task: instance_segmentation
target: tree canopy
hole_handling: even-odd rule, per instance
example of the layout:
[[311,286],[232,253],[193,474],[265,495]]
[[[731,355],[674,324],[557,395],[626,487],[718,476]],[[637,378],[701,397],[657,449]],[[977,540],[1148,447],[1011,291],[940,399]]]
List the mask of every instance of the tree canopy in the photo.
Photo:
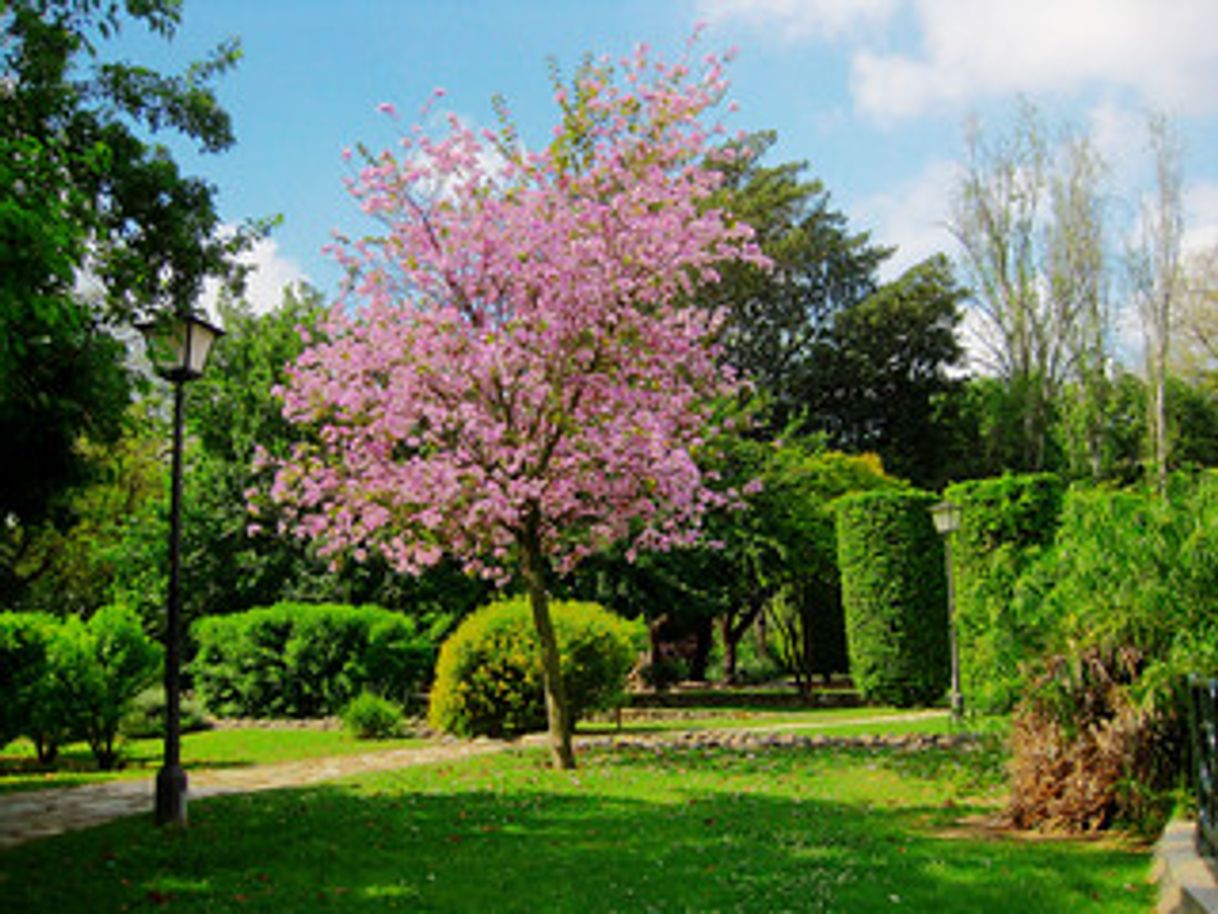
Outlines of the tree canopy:
[[402,152],[371,156],[349,186],[364,210],[387,226],[384,237],[337,247],[338,257],[351,268],[363,306],[355,315],[335,308],[319,339],[298,358],[284,391],[286,416],[318,430],[279,470],[274,492],[297,535],[319,539],[325,552],[362,558],[376,550],[400,570],[418,572],[451,551],[470,568],[503,580],[518,572],[529,591],[542,650],[554,760],[564,768],[574,764],[547,594],[549,567],[569,571],[584,557],[628,537],[636,548],[662,549],[693,541],[702,512],[723,501],[693,457],[715,432],[714,404],[734,393],[711,344],[716,314],[684,305],[696,282],[713,282],[717,265],[737,257],[762,262],[747,226],[706,205],[721,176],[704,165],[713,128],[702,119],[726,91],[721,61],[713,55],[696,71],[684,63],[668,64],[640,49],[616,68],[589,62],[556,97],[561,113],[556,140],[539,152],[522,149],[510,129],[477,135],[452,116],[447,135],[434,139],[420,128],[407,134]]
[[33,527],[46,521],[63,524],[69,520],[69,491],[87,477],[89,451],[76,447],[82,434],[103,442],[116,437],[131,392],[119,330],[139,314],[192,307],[206,277],[240,278],[234,259],[250,233],[222,234],[212,186],[181,174],[166,149],[144,138],[165,129],[196,140],[205,151],[218,152],[233,144],[232,126],[209,84],[240,56],[236,42],[227,42],[179,76],[165,76],[137,64],[102,60],[101,45],[124,27],[142,26],[169,40],[181,19],[178,0],[10,0],[0,13],[0,289],[0,440],[7,442],[0,458],[0,553],[6,592],[21,587],[16,570]]

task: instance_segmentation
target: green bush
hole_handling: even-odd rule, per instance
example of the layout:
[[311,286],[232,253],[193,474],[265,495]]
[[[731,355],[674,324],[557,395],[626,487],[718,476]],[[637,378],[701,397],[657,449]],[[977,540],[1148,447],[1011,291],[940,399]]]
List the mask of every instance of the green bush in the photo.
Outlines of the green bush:
[[974,481],[951,486],[944,497],[962,507],[960,528],[953,536],[953,563],[956,587],[956,619],[962,689],[968,708],[988,714],[1009,713],[1020,695],[1022,665],[1043,650],[1048,632],[1043,620],[1035,610],[1036,601],[1020,598],[1021,580],[1053,541],[1061,515],[1064,485],[1058,476],[1042,473]]
[[[466,618],[442,646],[430,697],[429,720],[433,728],[465,736],[478,735],[503,736],[544,728],[546,721],[540,653],[528,600],[522,597],[493,603]],[[561,670],[573,724],[589,711],[609,709],[622,700],[627,675],[641,645],[643,626],[627,621],[594,603],[552,602],[550,606],[560,652]]]
[[387,699],[369,692],[365,691],[345,706],[340,715],[343,725],[358,739],[389,739],[401,735],[403,728],[403,715],[400,707]]
[[118,760],[117,741],[120,723],[136,695],[155,679],[161,667],[161,649],[146,636],[135,613],[123,607],[113,606],[101,609],[86,623],[74,616],[60,621],[45,615],[0,615],[0,647],[3,651],[4,722],[6,733],[21,732],[33,740],[39,760],[46,765],[55,762],[60,746],[78,737],[87,740],[101,769],[112,768]]
[[28,731],[31,711],[36,703],[37,689],[48,673],[48,627],[56,623],[47,615],[5,612],[0,614],[0,747]]
[[1065,826],[1087,830],[1122,823],[1154,831],[1169,812],[1187,763],[1187,718],[1184,690],[1187,674],[1218,675],[1218,475],[1176,475],[1165,494],[1136,489],[1074,488],[1065,496],[1055,545],[1021,578],[1016,599],[1029,604],[1018,612],[1038,620],[1046,633],[1043,654],[1027,666],[1028,681],[1015,713],[1013,819],[1029,826]]
[[[165,717],[166,709],[164,686],[156,685],[143,690],[134,698],[120,725],[120,734],[128,738],[158,738],[164,736],[166,729]],[[201,704],[190,696],[183,693],[180,698],[179,715],[181,733],[197,732],[209,729],[211,725]]]
[[80,729],[101,769],[113,768],[118,758],[116,741],[119,734],[119,726],[136,696],[156,679],[162,668],[162,650],[147,637],[135,612],[125,607],[109,606],[94,614],[85,626],[84,663],[79,676],[73,678]]
[[199,647],[191,669],[197,694],[212,713],[222,716],[307,718],[336,714],[365,688],[403,705],[421,689],[434,658],[434,648],[409,617],[376,607],[323,604],[282,603],[234,615],[202,618],[191,630]]
[[857,688],[867,700],[905,707],[935,702],[943,696],[949,680],[949,659],[946,596],[942,546],[928,513],[936,498],[920,491],[879,491],[847,496],[838,503],[838,544],[851,673]]

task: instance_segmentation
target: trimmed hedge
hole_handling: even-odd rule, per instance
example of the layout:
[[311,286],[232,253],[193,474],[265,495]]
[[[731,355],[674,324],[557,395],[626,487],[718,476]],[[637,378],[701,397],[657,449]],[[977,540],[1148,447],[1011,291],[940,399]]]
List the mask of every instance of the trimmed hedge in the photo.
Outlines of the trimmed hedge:
[[100,768],[112,768],[118,760],[119,726],[139,692],[154,681],[161,669],[162,649],[145,635],[137,615],[126,607],[112,606],[102,609],[85,622],[75,616],[62,620],[43,614],[1,613],[0,620],[0,740],[6,742],[18,735],[26,735],[34,742],[40,762],[54,763],[60,746],[75,739],[86,739]]
[[997,714],[1009,712],[1019,698],[1022,686],[1021,666],[1044,649],[1048,629],[1040,614],[1032,610],[1037,601],[1020,599],[1020,580],[1052,544],[1060,522],[1065,486],[1057,475],[1041,473],[965,482],[946,489],[945,497],[962,508],[961,526],[953,538],[953,562],[956,586],[957,631],[962,688],[967,707],[985,713]]
[[400,704],[407,704],[424,685],[435,655],[433,646],[411,618],[379,607],[285,602],[233,615],[201,618],[191,629],[199,650],[190,666],[196,692],[210,712],[220,716],[310,718],[337,714],[362,691],[370,691]]
[[[546,727],[543,680],[539,646],[527,597],[494,602],[467,617],[441,648],[430,698],[429,721],[431,727],[464,736],[483,735],[501,737]],[[550,607],[560,652],[561,670],[573,724],[589,711],[610,709],[623,701],[627,675],[635,660],[645,633],[640,624],[629,622],[594,603],[552,602]]]
[[938,499],[925,492],[881,490],[844,497],[838,504],[838,549],[852,678],[865,700],[907,707],[939,701],[949,684],[950,665],[943,547],[931,521],[930,508]]

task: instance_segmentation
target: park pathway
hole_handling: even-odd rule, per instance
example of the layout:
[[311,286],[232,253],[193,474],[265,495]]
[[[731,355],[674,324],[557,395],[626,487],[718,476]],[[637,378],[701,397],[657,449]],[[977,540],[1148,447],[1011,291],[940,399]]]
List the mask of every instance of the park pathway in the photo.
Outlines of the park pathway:
[[[348,776],[390,770],[413,765],[458,760],[502,751],[514,747],[545,744],[545,734],[534,734],[512,742],[481,738],[468,742],[442,741],[426,746],[240,768],[189,770],[189,797],[191,801],[227,794],[304,786]],[[154,780],[149,778],[34,791],[0,794],[0,849],[43,837],[92,826],[127,816],[150,815],[154,805]],[[732,728],[733,732],[761,733],[795,729],[815,729],[857,724],[898,722],[945,714],[933,711],[826,722],[822,724],[774,724]],[[632,734],[631,739],[672,740],[680,737],[679,731],[650,734]]]

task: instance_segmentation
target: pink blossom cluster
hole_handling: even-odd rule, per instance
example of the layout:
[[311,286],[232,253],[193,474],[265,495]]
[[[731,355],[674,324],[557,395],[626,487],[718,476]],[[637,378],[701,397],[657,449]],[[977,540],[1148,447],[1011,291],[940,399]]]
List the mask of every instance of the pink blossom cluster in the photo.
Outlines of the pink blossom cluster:
[[717,280],[716,264],[733,257],[763,262],[749,229],[708,204],[719,178],[708,165],[719,130],[702,124],[725,91],[721,59],[711,55],[697,68],[662,63],[642,49],[614,69],[604,64],[582,70],[571,92],[558,92],[562,118],[550,146],[534,153],[520,148],[511,129],[475,133],[452,117],[442,137],[412,128],[398,152],[371,157],[348,186],[365,212],[380,219],[387,231],[375,239],[336,242],[334,253],[348,269],[361,307],[337,306],[319,336],[296,362],[281,393],[286,417],[317,432],[278,469],[272,492],[292,533],[320,541],[322,553],[363,558],[375,548],[400,570],[417,573],[447,553],[463,559],[467,569],[503,579],[511,573],[517,547],[527,535],[562,572],[608,544],[633,536],[632,548],[662,549],[692,541],[704,510],[724,500],[699,470],[693,455],[716,430],[710,420],[714,400],[732,394],[735,383],[716,362],[712,340],[719,317],[688,302],[697,285]]

